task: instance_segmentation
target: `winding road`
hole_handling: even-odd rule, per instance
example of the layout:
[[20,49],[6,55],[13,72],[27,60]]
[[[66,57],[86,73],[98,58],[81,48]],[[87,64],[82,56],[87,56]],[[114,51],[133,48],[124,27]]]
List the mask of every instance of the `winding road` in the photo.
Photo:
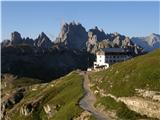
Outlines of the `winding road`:
[[94,107],[94,103],[96,102],[96,98],[90,88],[89,83],[90,83],[87,72],[81,72],[81,75],[85,76],[84,77],[83,87],[85,91],[85,95],[84,96],[80,101],[79,103],[80,107],[89,112],[98,120],[109,120],[109,118],[103,113],[99,111]]

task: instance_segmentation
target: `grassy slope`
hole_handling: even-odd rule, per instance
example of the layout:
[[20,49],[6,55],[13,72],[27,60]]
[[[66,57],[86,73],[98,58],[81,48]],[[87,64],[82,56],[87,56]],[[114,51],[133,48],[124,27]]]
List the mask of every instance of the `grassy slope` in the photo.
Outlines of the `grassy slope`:
[[[47,116],[43,109],[43,106],[47,104],[51,106],[59,106],[55,109],[59,110],[49,119],[54,120],[69,120],[76,116],[77,116],[83,111],[77,104],[79,100],[83,95],[83,90],[82,85],[83,77],[74,72],[73,72],[68,75],[62,78],[61,78],[55,82],[47,83],[49,84],[40,85],[36,91],[31,91],[31,89],[18,105],[17,103],[16,107],[11,111],[10,115],[12,119],[17,120],[43,120],[47,119]],[[30,115],[29,116],[25,116],[20,114],[20,108],[24,105],[31,102],[35,101],[40,98],[41,97],[40,103],[37,107],[35,111]],[[53,86],[55,87],[51,87],[51,84],[55,85]]]
[[[134,58],[130,60],[120,63],[115,64],[112,66],[107,70],[94,73],[91,75],[90,76],[93,81],[91,82],[94,82],[101,88],[110,93],[115,95],[116,96],[130,96],[134,95],[135,91],[135,88],[138,88],[151,90],[160,91],[160,49],[148,54]],[[94,80],[98,80],[101,79],[102,81],[102,83],[98,82],[98,83]]]
[[[160,91],[160,49],[159,49],[155,51],[146,55],[137,57],[127,61],[126,62],[118,63],[112,66],[107,70],[102,71],[94,73],[91,73],[89,77],[90,77],[92,83],[94,83],[93,89],[96,89],[96,85],[97,86],[102,89],[107,93],[110,93],[118,97],[121,96],[133,96],[135,93],[135,89],[138,88],[151,90]],[[105,109],[115,110],[117,116],[123,119],[133,119],[133,120],[141,118],[151,120],[155,118],[148,118],[128,109],[127,106],[120,102],[116,102],[115,100],[110,97],[101,97],[97,96],[97,102],[95,105],[101,104],[105,106],[107,108]],[[98,82],[98,81],[102,81],[103,82]]]

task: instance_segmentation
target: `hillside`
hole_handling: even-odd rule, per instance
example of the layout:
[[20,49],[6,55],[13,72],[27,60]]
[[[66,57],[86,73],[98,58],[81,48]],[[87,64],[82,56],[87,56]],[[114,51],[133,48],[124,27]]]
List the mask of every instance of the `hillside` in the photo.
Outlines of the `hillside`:
[[[92,85],[92,88],[97,95],[98,100],[96,104],[97,106],[99,105],[104,107],[104,105],[106,109],[111,109],[111,111],[117,112],[118,117],[129,119],[133,118],[134,119],[143,118],[147,117],[158,118],[160,119],[160,112],[159,114],[160,106],[160,73],[160,49],[157,49],[157,50],[148,54],[134,58],[130,60],[123,62],[115,64],[108,69],[103,71],[90,73],[90,77]],[[119,105],[122,101],[127,107],[123,108],[123,104],[120,108]],[[132,111],[128,113],[128,109],[132,110]],[[124,109],[120,111],[119,111],[121,107]],[[141,117],[136,113],[143,115]],[[134,111],[138,113],[133,112]]]
[[[9,118],[12,120],[64,120],[69,120],[78,117],[83,111],[78,105],[78,103],[79,99],[83,96],[84,92],[83,93],[82,85],[83,77],[77,73],[76,72],[72,72],[66,76],[60,78],[56,80],[52,81],[48,83],[44,83],[40,84],[39,82],[28,85],[29,86],[23,86],[23,84],[26,85],[27,81],[28,80],[30,84],[32,80],[28,78],[22,79],[23,83],[19,83],[20,82],[20,78],[14,78],[15,82],[16,84],[17,82],[17,86],[13,87],[8,87],[8,89],[12,90],[12,94],[10,92],[10,97],[3,93],[3,92],[7,93],[5,92],[7,91],[2,91],[3,97],[2,100],[2,112],[4,116],[3,119],[7,119]],[[4,78],[3,80],[3,84],[5,82]],[[14,93],[13,91],[17,91],[17,93]],[[5,85],[8,86],[8,84]],[[11,75],[10,78],[11,80]]]

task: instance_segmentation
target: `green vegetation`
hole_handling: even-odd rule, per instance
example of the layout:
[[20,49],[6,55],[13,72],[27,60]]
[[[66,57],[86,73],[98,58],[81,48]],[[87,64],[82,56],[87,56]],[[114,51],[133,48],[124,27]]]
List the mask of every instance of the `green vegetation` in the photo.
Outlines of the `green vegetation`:
[[[149,90],[160,91],[160,49],[148,54],[134,58],[130,60],[112,65],[109,69],[97,72],[93,72],[89,74],[89,77],[93,85],[92,88],[94,90],[98,90],[97,87],[104,91],[107,95],[109,93],[117,97],[132,96],[136,95],[135,89],[144,89]],[[99,105],[103,105],[104,106],[106,110],[110,110],[115,112],[118,117],[125,120],[135,120],[139,119],[156,120],[155,118],[148,118],[147,116],[143,116],[129,109],[126,105],[121,102],[116,102],[113,98],[109,97],[101,97],[98,93],[97,97],[97,101],[95,105],[95,106]]]
[[36,84],[43,82],[42,81],[38,79],[34,79],[26,77],[22,77],[17,79],[16,79],[12,81],[13,88],[21,87],[26,86],[28,86]]
[[[52,82],[43,84],[39,84],[35,91],[31,90],[30,89],[26,95],[25,95],[24,99],[21,100],[13,109],[9,111],[9,117],[11,117],[11,119],[18,120],[44,120],[49,118],[51,120],[70,120],[79,115],[83,110],[79,107],[78,103],[79,99],[83,96],[84,92],[82,87],[83,77],[78,74],[79,73],[73,72],[66,76]],[[33,113],[32,111],[28,116],[23,115],[20,111],[22,108],[22,106],[26,106],[30,104],[34,104],[35,105],[32,109]],[[47,115],[45,111],[44,110],[44,106],[45,106],[48,105],[51,107],[51,116]],[[35,86],[36,85],[31,86],[34,88]]]
[[[95,83],[95,86],[99,86],[99,88],[101,88],[109,93],[110,93],[116,96],[133,96],[135,93],[135,89],[138,88],[150,90],[160,91],[160,67],[160,49],[157,50],[151,53],[141,56],[137,57],[127,61],[115,64],[112,66],[107,70],[102,71],[94,73],[93,72],[90,76],[91,82]],[[98,82],[98,81],[102,81],[103,82]]]
[[114,110],[121,107],[121,102],[117,103],[119,102],[117,102],[112,98],[108,96],[109,97],[100,97],[97,101],[95,105],[96,107],[99,103],[105,106],[106,108],[107,109]]
[[148,118],[148,117],[144,115],[140,115],[140,114],[133,111],[129,109],[128,108],[125,104],[121,102],[117,102],[112,98],[108,96],[109,97],[102,97],[98,98],[98,99],[95,105],[97,106],[99,104],[103,105],[104,107],[105,105],[105,109],[108,110],[113,110],[115,111],[117,116],[122,119],[125,120],[135,120],[139,119],[152,120],[157,120],[153,118]]

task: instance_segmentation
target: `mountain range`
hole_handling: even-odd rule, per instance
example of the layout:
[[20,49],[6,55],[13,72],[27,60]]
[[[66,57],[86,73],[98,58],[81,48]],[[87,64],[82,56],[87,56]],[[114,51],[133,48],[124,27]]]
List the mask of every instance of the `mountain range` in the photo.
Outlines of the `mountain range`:
[[133,49],[138,49],[139,53],[142,50],[146,52],[151,51],[157,48],[160,48],[160,35],[154,33],[148,36],[144,37],[134,37],[130,38],[124,35],[122,35],[116,32],[107,34],[102,30],[101,30],[96,26],[95,28],[89,29],[87,32],[86,29],[79,23],[72,22],[70,23],[65,23],[62,27],[60,32],[58,36],[55,40],[51,41],[43,31],[34,41],[32,38],[22,38],[20,34],[21,33],[15,32],[11,33],[11,39],[9,40],[3,40],[1,44],[2,48],[4,47],[11,46],[15,46],[21,44],[25,44],[30,45],[36,47],[47,49],[52,47],[65,48],[78,50],[83,51],[85,50],[91,53],[95,53],[98,49],[102,48],[111,47],[119,47],[130,48],[134,51]]
[[[101,29],[97,27],[87,30],[79,23],[72,22],[70,23],[65,23],[62,27],[60,33],[54,41],[50,40],[48,36],[43,32],[35,39],[29,38],[23,38],[20,33],[16,31],[11,34],[11,39],[2,41],[1,45],[2,65],[2,73],[12,73],[21,76],[25,76],[42,79],[43,80],[49,80],[53,79],[70,72],[75,69],[81,69],[85,70],[92,65],[95,60],[95,54],[98,49],[105,48],[110,48],[114,47],[121,48],[125,48],[129,49],[133,57],[139,55],[144,54],[149,45],[150,50],[160,47],[160,38],[158,34],[153,34],[149,37],[145,37],[141,40],[141,38],[130,38],[124,35],[117,33],[106,33]],[[145,40],[149,42],[144,42],[145,44],[141,44],[142,42],[136,42],[139,41],[143,41]]]
[[143,51],[148,51],[146,52],[153,51],[155,49],[160,48],[160,35],[153,33],[148,36],[144,37],[135,37],[131,38],[131,41],[140,46],[145,50]]

